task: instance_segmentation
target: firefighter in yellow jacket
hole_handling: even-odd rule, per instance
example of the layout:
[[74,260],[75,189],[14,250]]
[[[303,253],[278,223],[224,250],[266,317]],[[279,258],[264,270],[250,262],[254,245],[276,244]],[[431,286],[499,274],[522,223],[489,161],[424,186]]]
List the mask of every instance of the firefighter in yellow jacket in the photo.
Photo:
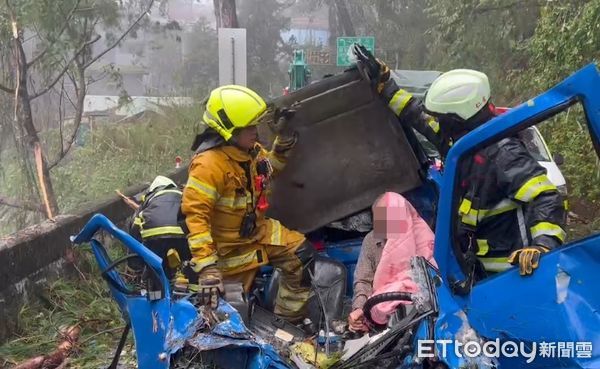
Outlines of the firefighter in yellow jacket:
[[[253,91],[242,86],[229,85],[220,87],[212,91],[207,101],[203,121],[209,128],[196,138],[193,149],[197,151],[190,165],[188,181],[183,192],[181,211],[185,217],[193,268],[199,275],[199,289],[207,304],[215,305],[217,294],[223,290],[222,279],[243,282],[245,290],[249,289],[258,267],[268,263],[281,269],[283,276],[276,298],[275,313],[291,321],[296,321],[301,317],[309,295],[310,279],[314,261],[314,247],[302,234],[287,229],[279,221],[265,217],[263,205],[269,179],[283,168],[288,153],[297,141],[297,132],[281,133],[275,138],[272,151],[268,152],[257,142],[258,136],[257,125],[267,113],[267,107],[263,99]],[[281,114],[279,120],[285,121],[287,114]]]

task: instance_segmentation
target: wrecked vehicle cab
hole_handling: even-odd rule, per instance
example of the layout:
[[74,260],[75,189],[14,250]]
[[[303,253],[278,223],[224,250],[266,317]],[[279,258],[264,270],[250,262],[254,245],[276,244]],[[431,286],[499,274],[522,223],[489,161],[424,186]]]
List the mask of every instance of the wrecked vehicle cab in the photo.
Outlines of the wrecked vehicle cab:
[[[534,276],[520,277],[517,266],[477,282],[473,278],[472,269],[455,238],[458,211],[458,166],[470,152],[545,120],[580,103],[596,150],[600,137],[600,71],[590,64],[547,92],[495,118],[458,140],[449,152],[442,173],[413,130],[402,126],[355,70],[325,79],[274,101],[280,107],[301,103],[292,122],[301,137],[282,175],[274,181],[268,214],[290,227],[306,233],[322,253],[313,282],[315,292],[307,321],[318,333],[312,337],[270,313],[277,286],[278,272],[263,267],[251,295],[230,287],[216,312],[194,305],[194,295],[179,296],[173,293],[161,267],[161,259],[98,214],[72,242],[90,242],[99,264],[124,317],[132,325],[140,368],[186,367],[198,352],[209,353],[218,367],[276,368],[320,366],[338,368],[369,367],[424,368],[510,368],[543,367],[586,368],[600,366],[600,316],[600,297],[594,286],[600,276],[598,234],[569,244],[545,254]],[[395,293],[370,297],[364,308],[367,318],[372,307],[385,301],[400,300],[413,303],[414,308],[345,353],[343,340],[349,341],[343,322],[348,312],[344,308],[352,293],[352,276],[363,235],[371,229],[369,209],[376,197],[386,190],[403,194],[435,230],[435,268],[419,256],[412,260],[412,277],[419,287],[418,293]],[[162,282],[159,291],[131,291],[114,268],[123,260],[111,261],[94,234],[100,230],[108,231],[142,259]],[[582,349],[571,356],[542,356],[530,361],[531,351],[544,342],[569,343]],[[514,344],[526,351],[495,356],[469,351],[471,346],[495,343],[499,345]],[[268,144],[270,132],[264,127],[263,137]]]

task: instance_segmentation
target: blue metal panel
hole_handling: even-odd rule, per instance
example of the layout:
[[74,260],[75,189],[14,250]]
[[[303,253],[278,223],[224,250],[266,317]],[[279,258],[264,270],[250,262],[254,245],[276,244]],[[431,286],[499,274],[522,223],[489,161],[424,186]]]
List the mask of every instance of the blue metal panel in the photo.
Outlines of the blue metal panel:
[[131,323],[134,336],[138,364],[139,368],[150,369],[164,369],[169,368],[169,356],[166,351],[165,340],[169,326],[170,319],[169,308],[169,301],[166,299],[150,302],[146,297],[128,298],[128,308],[131,313]]
[[75,244],[80,244],[90,242],[97,231],[102,230],[107,232],[118,240],[130,251],[140,256],[157,274],[165,289],[165,295],[170,296],[169,280],[166,276],[162,267],[162,259],[155,254],[127,233],[119,229],[107,218],[101,214],[95,214],[88,222],[78,235],[71,237],[71,242]]

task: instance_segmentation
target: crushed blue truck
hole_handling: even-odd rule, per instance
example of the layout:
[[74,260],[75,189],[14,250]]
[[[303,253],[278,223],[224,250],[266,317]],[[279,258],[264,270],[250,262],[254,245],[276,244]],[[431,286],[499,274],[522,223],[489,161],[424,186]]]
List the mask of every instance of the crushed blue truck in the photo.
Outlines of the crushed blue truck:
[[[417,294],[399,293],[389,298],[411,301],[415,308],[401,319],[395,320],[352,352],[344,351],[353,340],[336,326],[347,314],[345,307],[352,294],[352,277],[365,229],[355,224],[361,222],[360,211],[368,208],[366,201],[352,191],[341,194],[344,206],[316,210],[305,208],[315,202],[272,209],[283,223],[307,233],[309,239],[320,245],[321,274],[315,276],[315,293],[320,301],[316,317],[309,318],[323,324],[317,337],[304,337],[302,331],[271,314],[277,272],[265,267],[258,273],[256,293],[252,297],[234,289],[221,298],[217,310],[211,311],[195,304],[194,294],[177,294],[162,267],[162,260],[103,215],[97,213],[72,240],[75,245],[90,244],[97,263],[126,324],[124,338],[131,330],[134,338],[138,367],[143,369],[197,367],[209,362],[220,368],[309,368],[317,366],[293,348],[310,340],[317,354],[336,358],[320,366],[335,368],[393,367],[402,368],[600,368],[600,295],[597,284],[600,279],[600,234],[570,242],[546,254],[536,273],[524,279],[514,267],[475,283],[470,280],[464,257],[453,239],[457,212],[455,195],[459,181],[457,171],[462,158],[485,145],[547,120],[577,104],[582,107],[596,152],[600,149],[600,72],[596,64],[589,64],[547,91],[500,115],[458,140],[449,152],[442,170],[423,146],[415,153],[419,140],[409,134],[401,136],[412,155],[402,169],[393,166],[406,154],[393,152],[389,170],[413,169],[416,178],[404,172],[395,190],[406,196],[435,230],[435,268],[420,256],[412,260],[412,276],[420,288]],[[295,100],[312,100],[319,105],[318,97],[328,94],[342,102],[345,95],[365,88],[356,73],[347,71],[288,94],[280,103],[285,104]],[[155,291],[132,289],[117,268],[132,255],[140,258],[160,283]],[[96,235],[107,232],[128,250],[131,255],[114,261]],[[313,178],[323,188],[333,188],[352,168],[340,168],[338,178]],[[275,188],[274,197],[286,195],[284,175]],[[374,105],[372,109],[386,110],[369,98],[355,107]],[[371,185],[369,177],[356,190],[363,193]],[[496,355],[485,355],[480,348],[496,348]],[[350,130],[361,124],[343,117]],[[123,339],[110,368],[116,368]],[[364,309],[377,303],[377,299],[369,299]],[[315,215],[308,220],[303,215],[311,212]],[[328,295],[322,299],[323,288]]]

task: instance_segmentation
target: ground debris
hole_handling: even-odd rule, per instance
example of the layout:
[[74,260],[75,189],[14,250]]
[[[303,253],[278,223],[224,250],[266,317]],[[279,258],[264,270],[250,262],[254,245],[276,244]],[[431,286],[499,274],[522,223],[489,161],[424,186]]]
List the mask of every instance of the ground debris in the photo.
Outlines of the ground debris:
[[[91,255],[78,255],[78,268],[91,272],[83,273],[76,278],[59,280],[49,285],[37,302],[23,306],[19,316],[19,333],[11,340],[0,346],[0,368],[11,369],[58,368],[63,364],[62,368],[96,368],[108,366],[121,334],[124,323],[117,305],[111,298],[105,283],[96,269],[93,261],[86,257]],[[131,336],[121,358],[119,369],[136,368],[135,352],[132,341]]]

